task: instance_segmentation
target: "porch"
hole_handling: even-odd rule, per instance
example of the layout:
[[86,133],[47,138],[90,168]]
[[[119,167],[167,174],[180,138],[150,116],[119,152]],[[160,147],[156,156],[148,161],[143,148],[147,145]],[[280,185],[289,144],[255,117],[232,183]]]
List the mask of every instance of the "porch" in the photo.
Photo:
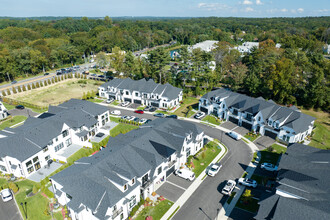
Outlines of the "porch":
[[43,167],[29,176],[28,175],[27,179],[37,182],[39,182],[48,176],[62,166],[62,164],[54,162],[47,166]]

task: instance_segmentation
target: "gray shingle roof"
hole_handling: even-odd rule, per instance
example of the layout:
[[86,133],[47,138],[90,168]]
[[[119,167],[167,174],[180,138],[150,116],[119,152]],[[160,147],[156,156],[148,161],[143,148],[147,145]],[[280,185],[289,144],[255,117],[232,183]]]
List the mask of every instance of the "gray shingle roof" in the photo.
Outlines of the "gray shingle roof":
[[66,124],[72,128],[77,128],[83,126],[91,127],[93,125],[97,123],[97,121],[94,116],[108,111],[108,108],[91,102],[76,99],[72,99],[58,106],[54,106],[50,107],[50,116],[38,118],[28,118],[23,125],[13,129],[5,129],[15,134],[9,134],[5,137],[0,139],[0,157],[9,156],[16,158],[21,161],[25,160],[40,151],[53,139],[61,134],[64,124]]
[[151,79],[147,81],[146,79],[134,80],[127,78],[121,79],[117,78],[103,84],[101,87],[107,88],[108,86],[113,87],[120,89],[126,89],[132,91],[130,92],[137,91],[138,91],[146,93],[154,93],[159,95],[161,94],[171,100],[176,99],[182,90],[182,89],[174,87],[171,85],[167,83],[163,85],[161,84],[157,84]]
[[93,156],[80,159],[77,163],[58,173],[50,178],[63,185],[63,191],[69,194],[73,198],[68,205],[74,210],[78,210],[81,203],[94,211],[99,203],[104,193],[106,193],[97,210],[99,218],[104,219],[106,213],[107,207],[111,207],[139,185],[138,181],[134,186],[129,186],[127,191],[123,192],[116,187],[113,183],[123,186],[127,181],[123,178],[130,179],[143,176],[146,173],[151,170],[150,176],[152,177],[156,168],[171,155],[176,152],[181,150],[186,134],[192,132],[193,138],[203,131],[196,125],[188,122],[171,119],[157,119],[149,123],[148,127],[141,128],[131,131],[124,135],[122,134],[115,137],[110,137],[107,147]]
[[301,144],[294,144],[289,146],[287,152],[282,157],[279,165],[278,182],[277,190],[283,191],[299,197],[300,199],[287,198],[273,193],[264,195],[260,201],[260,207],[256,219],[268,219],[267,216],[271,216],[273,220],[288,219],[330,219],[330,187],[329,189],[330,176],[329,172],[330,168],[330,150],[321,150]]

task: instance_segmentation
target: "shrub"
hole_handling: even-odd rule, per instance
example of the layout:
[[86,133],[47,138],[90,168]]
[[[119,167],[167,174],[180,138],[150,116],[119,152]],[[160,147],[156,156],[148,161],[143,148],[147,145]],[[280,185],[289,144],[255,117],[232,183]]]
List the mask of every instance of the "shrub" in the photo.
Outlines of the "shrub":
[[48,85],[52,84],[51,83],[51,80],[49,78],[48,80]]
[[17,92],[15,87],[12,87],[12,90],[13,94],[16,94]]
[[3,89],[2,94],[2,96],[6,96],[6,93]]
[[17,190],[19,190],[17,185],[13,182],[10,182],[9,184],[9,188],[15,193],[19,191]]
[[271,146],[269,146],[267,149],[267,151],[271,152],[275,149]]
[[36,184],[34,185],[32,190],[33,194],[36,194],[38,192],[38,188],[37,188]]
[[44,82],[44,86],[47,86],[47,81],[45,80]]
[[201,155],[204,160],[206,156],[205,151],[204,150]]
[[52,80],[51,80],[53,84],[55,83],[55,79],[53,77]]
[[22,90],[20,86],[16,87],[18,88],[18,92],[22,92]]
[[7,95],[11,95],[11,93],[9,89],[7,89]]
[[22,87],[23,92],[24,91],[26,91],[26,88],[24,84]]
[[27,90],[31,90],[31,85],[29,83],[27,86]]
[[40,87],[40,83],[38,82],[36,82],[36,88],[39,88]]
[[58,81],[58,77],[55,77],[55,83],[59,82]]

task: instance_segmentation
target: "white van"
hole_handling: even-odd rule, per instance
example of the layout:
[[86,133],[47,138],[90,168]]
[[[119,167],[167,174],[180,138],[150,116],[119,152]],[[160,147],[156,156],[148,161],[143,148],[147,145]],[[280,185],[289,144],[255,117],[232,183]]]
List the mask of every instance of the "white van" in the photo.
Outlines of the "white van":
[[241,140],[241,135],[240,135],[237,133],[233,131],[231,131],[227,133],[229,136],[238,141],[239,140]]
[[175,175],[179,176],[187,180],[193,181],[195,179],[195,175],[194,172],[191,171],[186,169],[179,169],[175,171]]

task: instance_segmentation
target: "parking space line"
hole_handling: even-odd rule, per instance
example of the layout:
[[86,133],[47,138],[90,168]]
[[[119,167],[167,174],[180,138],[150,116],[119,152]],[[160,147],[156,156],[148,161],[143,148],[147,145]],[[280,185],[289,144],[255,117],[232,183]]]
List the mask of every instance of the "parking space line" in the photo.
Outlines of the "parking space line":
[[184,190],[186,190],[186,188],[184,188],[176,184],[169,181],[166,181],[166,182],[171,184],[175,186]]
[[233,128],[232,131],[239,127],[241,126],[237,126]]

